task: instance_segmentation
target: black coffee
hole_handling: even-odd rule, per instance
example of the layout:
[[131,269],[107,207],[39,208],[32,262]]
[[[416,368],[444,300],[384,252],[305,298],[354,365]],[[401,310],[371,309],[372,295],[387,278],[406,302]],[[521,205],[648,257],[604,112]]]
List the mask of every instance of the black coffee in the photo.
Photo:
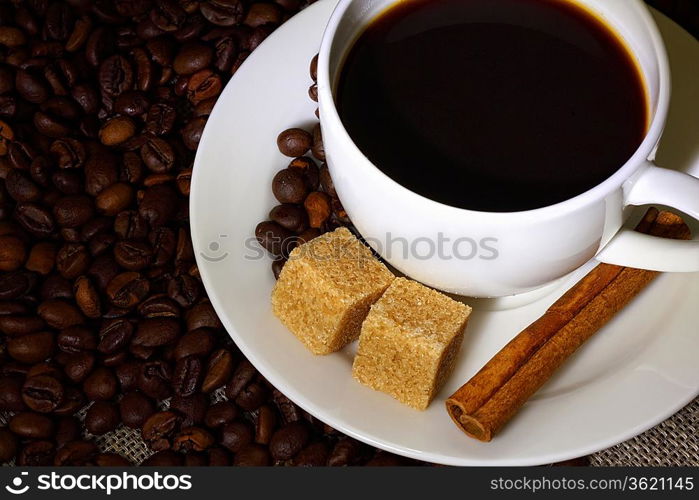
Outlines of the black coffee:
[[539,208],[574,197],[602,182],[623,165],[641,144],[647,125],[647,106],[645,88],[635,62],[621,41],[601,22],[580,7],[562,0],[409,0],[398,3],[373,21],[349,52],[338,83],[337,102],[341,117],[351,137],[366,156],[389,176],[412,191],[445,204],[475,210],[505,212]]

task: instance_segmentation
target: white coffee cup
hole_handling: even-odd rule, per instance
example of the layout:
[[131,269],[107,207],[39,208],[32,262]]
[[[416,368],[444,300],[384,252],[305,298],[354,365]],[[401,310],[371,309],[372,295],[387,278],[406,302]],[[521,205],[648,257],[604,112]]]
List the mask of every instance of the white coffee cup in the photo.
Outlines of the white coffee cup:
[[407,276],[444,291],[475,297],[501,297],[533,290],[568,274],[594,257],[601,262],[667,272],[699,272],[699,241],[677,241],[641,234],[622,227],[636,205],[657,204],[673,207],[694,218],[699,218],[699,180],[689,175],[657,167],[652,161],[667,118],[670,95],[670,71],[664,43],[648,9],[641,0],[574,0],[597,15],[627,44],[639,63],[649,92],[651,121],[646,137],[634,155],[609,178],[589,191],[563,202],[535,210],[507,213],[480,212],[451,207],[423,197],[398,184],[370,162],[354,143],[341,122],[333,95],[345,55],[366,25],[396,0],[340,0],[325,31],[318,60],[318,91],[325,152],[336,190],[354,225],[371,246],[389,263]]

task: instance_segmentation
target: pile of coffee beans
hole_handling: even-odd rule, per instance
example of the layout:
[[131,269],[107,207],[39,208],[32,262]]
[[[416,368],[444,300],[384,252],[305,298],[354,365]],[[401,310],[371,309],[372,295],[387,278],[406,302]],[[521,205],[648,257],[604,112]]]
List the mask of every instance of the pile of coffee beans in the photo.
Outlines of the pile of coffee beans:
[[[273,257],[272,271],[277,279],[292,249],[318,236],[342,226],[351,227],[351,223],[337,195],[326,163],[321,130],[318,122],[310,132],[296,127],[282,131],[277,138],[277,147],[282,154],[292,159],[286,168],[277,172],[272,181],[272,191],[279,204],[271,209],[268,219],[257,225],[255,232],[258,241]],[[309,89],[309,97],[317,102],[317,55],[311,60],[310,73],[313,83]]]
[[[0,423],[0,461],[28,465],[129,465],[118,444],[105,452],[105,437],[131,429],[154,451],[144,465],[312,465],[397,464],[409,462],[358,443],[306,414],[272,386],[247,362],[229,339],[204,292],[194,258],[188,226],[188,197],[194,152],[217,96],[246,57],[281,23],[303,6],[301,0],[18,0],[0,3]],[[307,239],[346,221],[325,166],[304,155],[309,151],[321,163],[324,158],[319,128],[310,132],[294,129],[280,134],[279,147],[294,160],[275,179],[275,192],[281,204],[272,211],[266,229]],[[264,245],[278,258],[274,265],[280,269],[288,249]]]

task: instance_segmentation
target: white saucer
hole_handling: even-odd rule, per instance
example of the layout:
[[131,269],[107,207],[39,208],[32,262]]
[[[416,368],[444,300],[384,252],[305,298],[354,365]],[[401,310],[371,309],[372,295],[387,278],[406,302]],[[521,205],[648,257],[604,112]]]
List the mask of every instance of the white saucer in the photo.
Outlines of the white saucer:
[[[431,462],[458,465],[529,465],[549,463],[592,453],[633,437],[669,417],[699,394],[699,275],[664,275],[588,343],[526,406],[493,442],[485,444],[469,439],[454,426],[444,408],[444,399],[476,372],[503,344],[540,315],[585,269],[560,284],[554,291],[523,306],[505,308],[479,300],[472,317],[456,371],[426,413],[408,409],[389,397],[359,385],[351,378],[352,349],[325,357],[313,357],[271,314],[270,293],[274,282],[268,256],[259,254],[257,260],[245,259],[260,247],[251,241],[255,227],[276,203],[270,191],[271,178],[288,163],[276,150],[277,133],[291,126],[310,127],[315,121],[313,104],[307,97],[309,61],[317,51],[322,33],[335,1],[320,0],[283,25],[255,51],[226,88],[208,122],[196,159],[190,201],[192,236],[201,275],[215,309],[237,345],[267,379],[307,411],[346,434],[392,452]],[[699,43],[666,18],[656,15],[671,55],[675,85],[670,123],[659,156],[660,165],[687,170],[691,160],[699,157],[696,118],[699,114]]]

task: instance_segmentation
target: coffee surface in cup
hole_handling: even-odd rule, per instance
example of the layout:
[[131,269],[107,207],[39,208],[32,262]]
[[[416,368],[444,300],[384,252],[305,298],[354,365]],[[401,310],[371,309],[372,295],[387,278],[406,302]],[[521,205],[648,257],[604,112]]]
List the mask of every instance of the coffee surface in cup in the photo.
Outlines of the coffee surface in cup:
[[574,3],[558,0],[413,0],[399,3],[382,13],[365,29],[347,55],[337,85],[336,99],[342,122],[361,151],[387,175],[410,190],[444,204],[474,210],[500,212],[522,211],[547,206],[577,196],[607,179],[629,159],[642,142],[647,127],[648,107],[644,82],[633,56],[616,34],[593,15]]

